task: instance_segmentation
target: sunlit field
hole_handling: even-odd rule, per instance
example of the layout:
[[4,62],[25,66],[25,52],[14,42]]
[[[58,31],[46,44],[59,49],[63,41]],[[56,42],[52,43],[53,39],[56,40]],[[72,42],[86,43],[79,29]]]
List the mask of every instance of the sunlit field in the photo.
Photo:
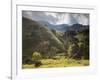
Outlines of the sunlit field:
[[43,59],[42,61],[41,59],[42,65],[38,67],[33,66],[35,65],[33,64],[23,64],[22,68],[23,66],[23,69],[27,69],[38,68],[52,68],[57,67],[55,68],[60,67],[74,67],[72,66],[76,67],[79,66],[77,67],[82,66],[89,66],[89,60],[81,60],[69,59],[70,60],[66,59],[60,59],[56,60],[50,59]]

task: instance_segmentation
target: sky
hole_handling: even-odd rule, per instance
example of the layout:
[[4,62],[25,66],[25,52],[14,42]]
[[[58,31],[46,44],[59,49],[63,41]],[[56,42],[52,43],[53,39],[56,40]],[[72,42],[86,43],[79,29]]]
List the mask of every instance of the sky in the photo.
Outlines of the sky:
[[83,13],[74,13],[60,12],[52,12],[38,11],[22,11],[22,16],[32,20],[39,21],[45,21],[50,23],[51,24],[56,25],[65,24],[72,25],[77,23],[85,25],[89,25],[89,14]]

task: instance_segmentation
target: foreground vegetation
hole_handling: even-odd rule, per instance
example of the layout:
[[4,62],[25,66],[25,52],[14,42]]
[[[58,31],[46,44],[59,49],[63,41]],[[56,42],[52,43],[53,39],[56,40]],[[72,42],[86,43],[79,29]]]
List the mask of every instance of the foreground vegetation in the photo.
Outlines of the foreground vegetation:
[[60,59],[56,60],[50,59],[44,59],[39,61],[43,62],[41,63],[43,64],[37,67],[36,68],[34,64],[23,64],[22,68],[23,66],[23,69],[27,69],[38,68],[51,68],[54,67],[52,68],[57,67],[71,67],[75,66],[73,67],[77,66],[75,67],[79,66],[77,67],[82,66],[88,66],[89,64],[89,60],[82,60],[68,59]]
[[33,52],[32,58],[30,59],[23,60],[26,62],[23,62],[22,68],[25,69],[40,68],[50,68],[65,67],[74,67],[85,66],[89,66],[89,59],[84,59],[84,57],[78,58],[74,58],[74,56],[67,56],[66,58],[65,53],[59,53],[54,56],[51,58],[42,58],[42,55],[38,52]]

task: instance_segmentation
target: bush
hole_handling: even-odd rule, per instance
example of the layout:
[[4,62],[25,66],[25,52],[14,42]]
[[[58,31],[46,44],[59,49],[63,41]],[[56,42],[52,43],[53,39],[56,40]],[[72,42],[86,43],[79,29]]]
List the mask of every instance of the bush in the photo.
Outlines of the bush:
[[32,56],[32,60],[40,60],[42,57],[40,53],[38,52],[33,52]]
[[35,65],[33,66],[38,67],[42,65],[42,62],[37,60],[38,61],[34,61],[34,62]]
[[21,57],[23,58],[22,61],[23,64],[31,64],[32,62],[31,58],[30,58],[26,56]]
[[82,55],[83,54],[80,54],[79,50],[79,46],[77,44],[73,44],[69,46],[68,52],[69,58],[80,59],[81,59]]
[[30,59],[26,59],[25,62],[25,64],[32,64],[32,60]]

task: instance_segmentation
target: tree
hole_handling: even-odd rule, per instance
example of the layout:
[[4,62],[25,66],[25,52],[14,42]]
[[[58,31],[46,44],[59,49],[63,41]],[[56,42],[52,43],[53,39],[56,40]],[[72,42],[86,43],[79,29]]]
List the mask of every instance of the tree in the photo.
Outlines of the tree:
[[42,57],[40,53],[38,52],[33,52],[32,57],[33,60],[40,60]]
[[85,59],[89,59],[89,45],[87,45],[87,44],[83,42],[79,42],[78,46],[79,44],[79,53],[83,55],[81,56]]
[[76,36],[76,37],[79,41],[78,46],[79,44],[79,52],[82,56],[84,59],[89,59],[89,32],[90,31],[86,30],[82,32],[78,32]]
[[82,55],[79,51],[79,46],[75,43],[73,43],[73,44],[69,46],[68,51],[69,58],[80,59],[81,59]]

